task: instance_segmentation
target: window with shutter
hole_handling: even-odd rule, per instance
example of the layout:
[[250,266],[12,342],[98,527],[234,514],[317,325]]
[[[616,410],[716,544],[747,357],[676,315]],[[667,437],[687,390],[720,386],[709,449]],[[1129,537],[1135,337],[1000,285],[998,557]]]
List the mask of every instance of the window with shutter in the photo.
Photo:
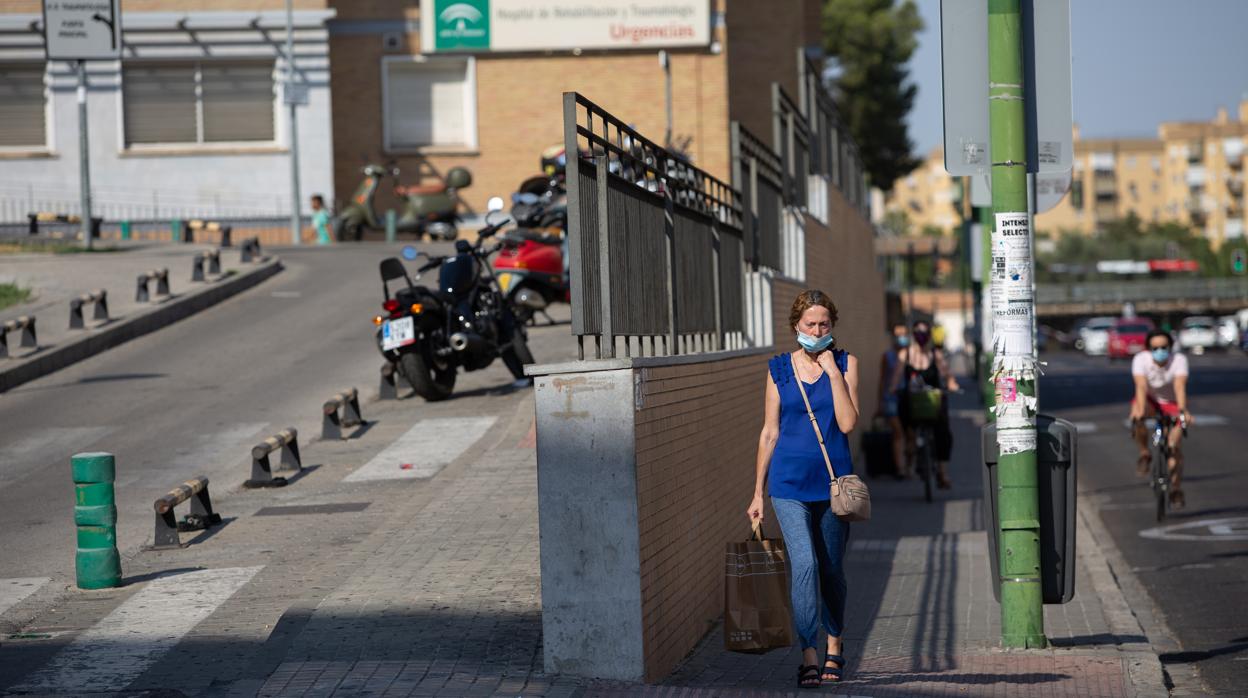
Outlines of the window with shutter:
[[203,117],[203,140],[207,142],[236,141],[274,141],[274,107],[275,101],[273,71],[273,63],[261,63],[202,63],[201,70]]
[[473,147],[475,143],[472,87],[471,82],[471,63],[467,60],[438,60],[421,61],[387,61],[384,66],[386,79],[385,112],[386,143],[389,149],[404,149],[428,146]]
[[196,63],[168,64],[123,63],[123,95],[126,142],[133,144],[166,143],[197,143]]
[[126,141],[130,144],[187,144],[233,142],[272,142],[275,137],[273,60],[250,61],[189,61],[173,63],[127,62],[123,68],[123,95]]
[[41,148],[47,145],[46,130],[45,63],[28,63],[0,64],[0,147],[28,147]]

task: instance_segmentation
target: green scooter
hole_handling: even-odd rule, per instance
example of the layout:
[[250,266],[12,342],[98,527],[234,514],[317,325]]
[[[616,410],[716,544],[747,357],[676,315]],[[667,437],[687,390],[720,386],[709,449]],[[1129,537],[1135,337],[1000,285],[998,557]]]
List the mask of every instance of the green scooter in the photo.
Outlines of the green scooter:
[[[457,238],[458,209],[456,191],[471,185],[473,177],[467,169],[460,167],[451,168],[442,182],[425,185],[404,186],[398,182],[400,170],[393,166],[389,172],[396,180],[394,190],[405,202],[396,222],[396,233],[414,233],[418,239],[427,233],[432,240],[453,240]],[[365,229],[384,230],[384,221],[378,217],[374,205],[375,195],[382,179],[387,173],[381,166],[370,164],[361,169],[365,178],[357,188],[348,204],[338,213],[333,222],[335,236],[340,241],[361,240]]]

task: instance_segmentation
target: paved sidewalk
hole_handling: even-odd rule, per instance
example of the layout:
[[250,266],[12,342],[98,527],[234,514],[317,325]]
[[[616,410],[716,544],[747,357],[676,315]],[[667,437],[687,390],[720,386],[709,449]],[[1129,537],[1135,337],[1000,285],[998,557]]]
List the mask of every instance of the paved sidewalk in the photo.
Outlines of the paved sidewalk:
[[[317,443],[311,471],[285,490],[227,493],[219,501],[228,523],[183,550],[142,554],[125,563],[130,585],[106,592],[72,593],[21,631],[50,636],[46,639],[0,645],[0,686],[16,694],[86,695],[105,686],[134,695],[241,696],[598,696],[667,695],[694,696],[795,695],[796,649],[757,656],[725,653],[718,627],[662,686],[593,682],[542,674],[535,459],[531,390],[498,389],[500,373],[472,377],[461,398],[432,408],[416,401],[365,404],[365,416],[376,421],[361,439]],[[821,694],[865,696],[1125,696],[1163,694],[1164,687],[1149,684],[1149,657],[1121,619],[1121,600],[1090,535],[1083,531],[1074,603],[1046,609],[1046,629],[1054,648],[1027,652],[998,651],[999,615],[989,584],[974,433],[968,421],[958,420],[955,489],[930,505],[923,502],[919,482],[873,482],[874,521],[856,526],[851,537],[848,678],[844,686],[824,687]],[[145,663],[134,659],[134,647],[79,649],[79,670],[112,661],[97,684],[44,682],[28,672],[46,665],[105,619],[125,618],[147,588],[203,569],[239,579],[240,588]],[[416,425],[434,418],[496,418],[477,440],[429,480],[344,481]],[[434,458],[431,453],[412,453],[413,460]],[[129,664],[109,658],[125,652]]]
[[[160,304],[204,289],[216,282],[221,275],[206,275],[207,282],[191,282],[192,259],[196,253],[217,249],[211,245],[149,245],[126,243],[112,251],[84,252],[59,254],[41,253],[0,254],[0,283],[14,283],[33,292],[27,302],[0,310],[0,322],[22,315],[36,315],[40,346],[50,347],[76,339],[101,325],[92,319],[93,304],[83,307],[87,330],[68,330],[69,303],[72,298],[97,289],[105,289],[112,324]],[[140,273],[163,268],[169,269],[170,297],[156,295],[155,282],[149,284],[150,302],[140,303],[135,300],[136,278]],[[220,255],[222,272],[230,276],[255,266],[241,264],[239,248],[224,248]],[[14,355],[22,357],[30,350],[18,349]],[[10,347],[13,352],[16,342],[11,339]]]

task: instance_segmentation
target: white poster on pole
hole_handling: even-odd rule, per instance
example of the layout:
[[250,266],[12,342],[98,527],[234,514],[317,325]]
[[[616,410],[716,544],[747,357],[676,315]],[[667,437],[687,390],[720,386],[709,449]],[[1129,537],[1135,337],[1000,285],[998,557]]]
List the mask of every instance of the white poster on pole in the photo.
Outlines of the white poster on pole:
[[1030,356],[1032,352],[1032,314],[1034,305],[1032,286],[1032,265],[1030,245],[1029,217],[1026,212],[1006,212],[995,214],[995,224],[992,236],[992,285],[994,328],[994,351],[1001,356]]

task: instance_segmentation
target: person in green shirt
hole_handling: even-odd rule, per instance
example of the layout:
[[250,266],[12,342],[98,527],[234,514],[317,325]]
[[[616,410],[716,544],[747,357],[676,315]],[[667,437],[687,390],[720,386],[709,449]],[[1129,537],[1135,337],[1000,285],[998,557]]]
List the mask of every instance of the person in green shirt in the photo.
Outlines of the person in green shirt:
[[322,245],[327,245],[331,244],[330,227],[330,216],[324,205],[324,199],[320,194],[316,194],[311,197],[311,207],[313,211],[311,221],[317,236],[317,244]]

